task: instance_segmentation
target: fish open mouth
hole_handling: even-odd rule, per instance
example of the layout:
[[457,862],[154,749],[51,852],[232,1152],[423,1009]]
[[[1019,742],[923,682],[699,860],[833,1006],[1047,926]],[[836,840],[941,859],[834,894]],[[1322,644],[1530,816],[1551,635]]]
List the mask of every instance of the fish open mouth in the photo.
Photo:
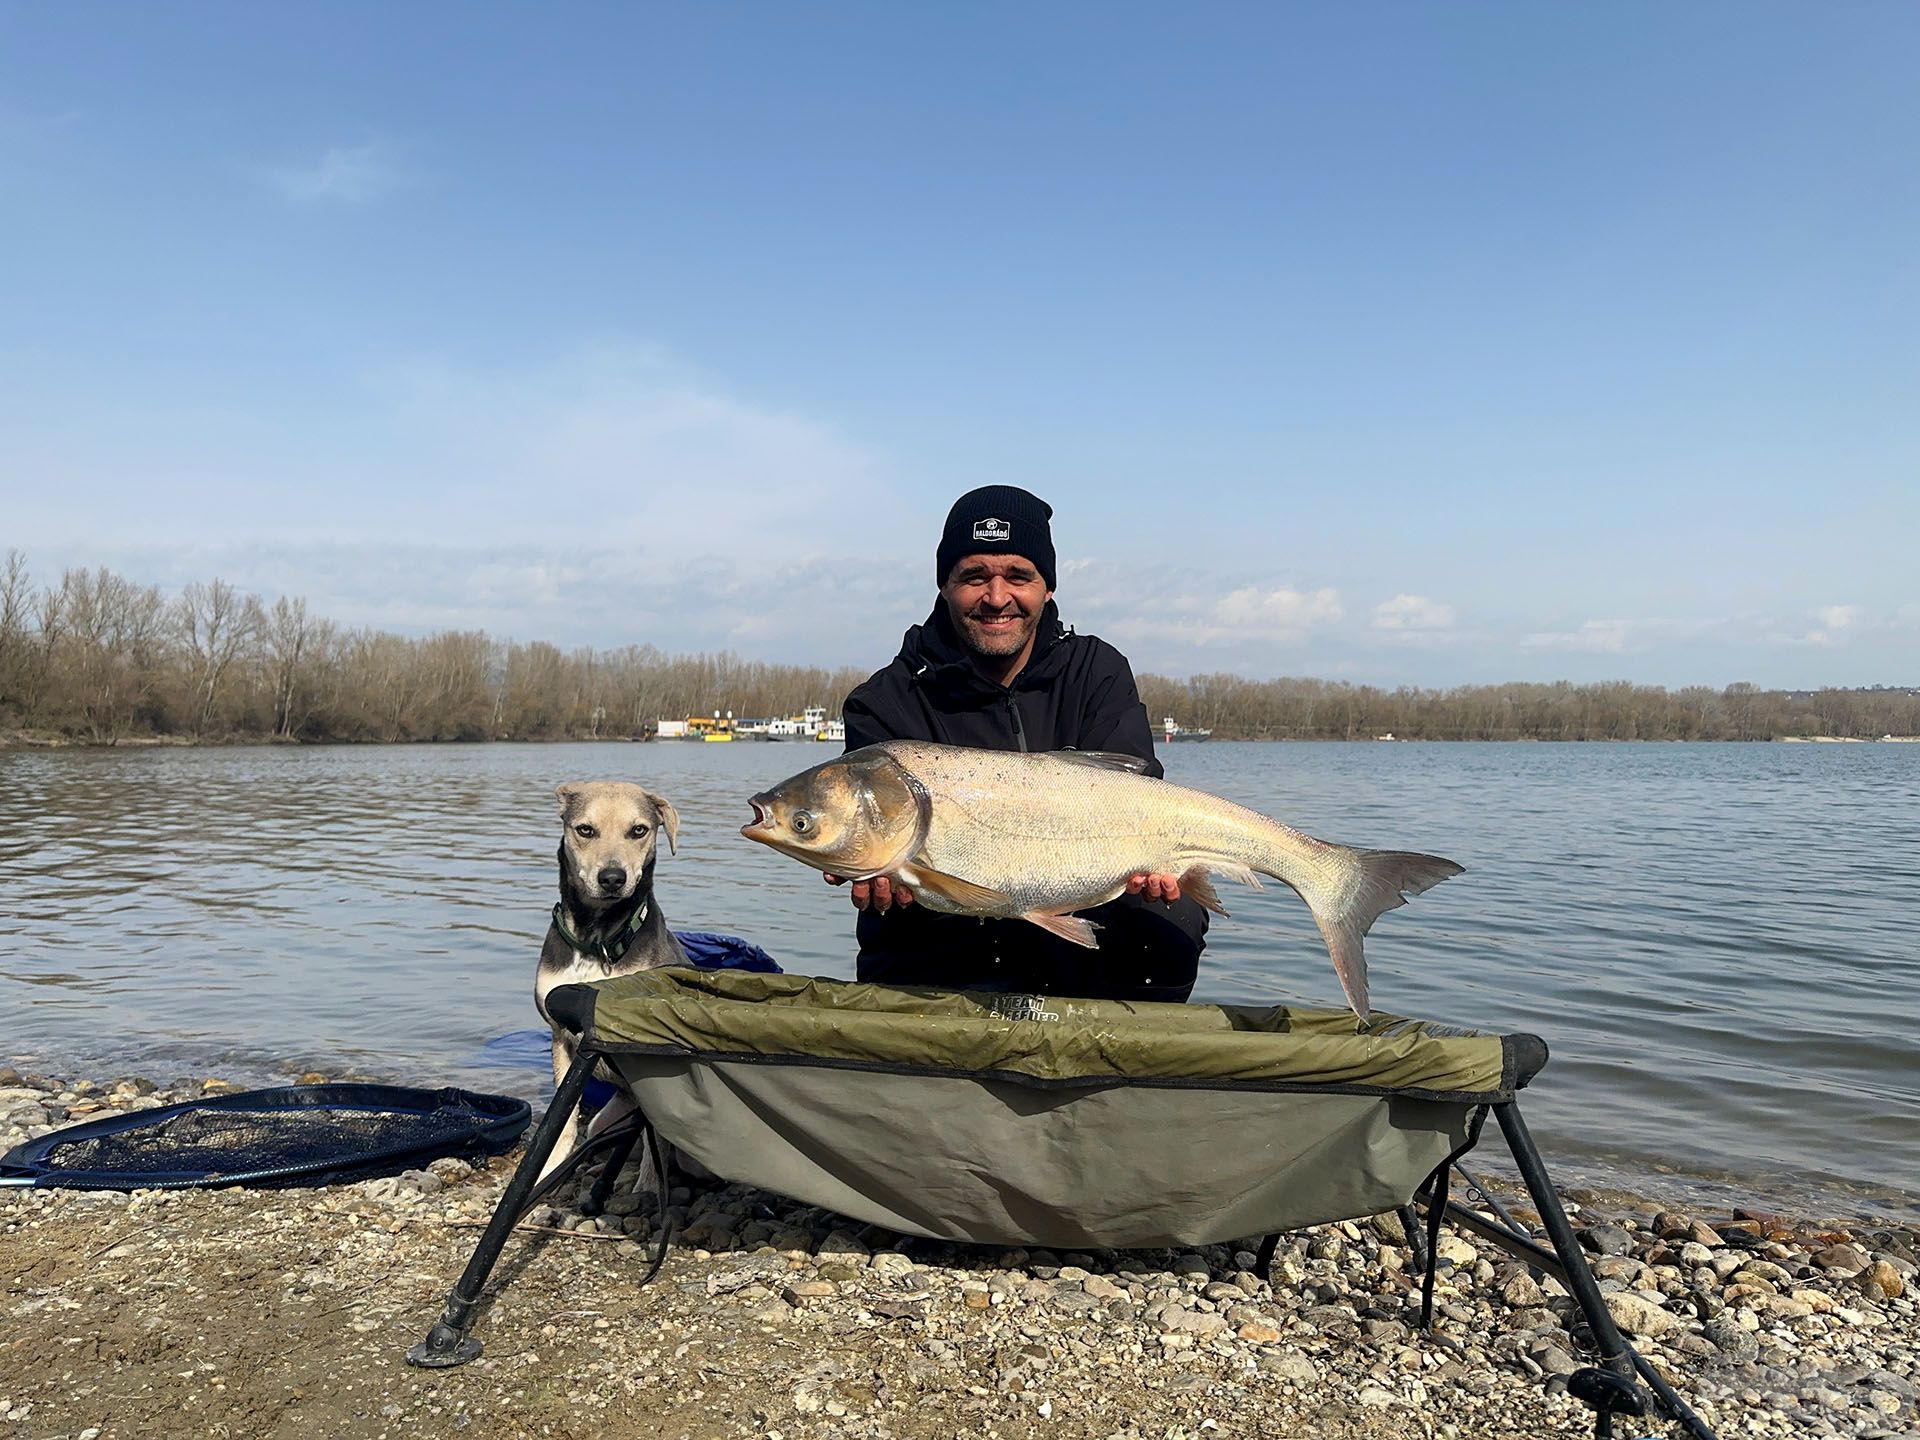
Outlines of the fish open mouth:
[[740,833],[747,838],[759,839],[773,830],[773,819],[770,808],[763,797],[754,797],[748,801],[754,812],[754,820],[743,826]]

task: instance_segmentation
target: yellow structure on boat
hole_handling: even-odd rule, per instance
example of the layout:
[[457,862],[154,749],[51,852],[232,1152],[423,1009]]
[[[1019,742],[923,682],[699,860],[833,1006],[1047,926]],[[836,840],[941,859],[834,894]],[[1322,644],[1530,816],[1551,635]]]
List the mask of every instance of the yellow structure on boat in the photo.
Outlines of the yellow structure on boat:
[[657,724],[654,738],[661,740],[673,740],[703,742],[732,742],[736,735],[734,718],[730,711],[723,715],[716,712],[713,716],[690,716],[678,721],[662,719]]

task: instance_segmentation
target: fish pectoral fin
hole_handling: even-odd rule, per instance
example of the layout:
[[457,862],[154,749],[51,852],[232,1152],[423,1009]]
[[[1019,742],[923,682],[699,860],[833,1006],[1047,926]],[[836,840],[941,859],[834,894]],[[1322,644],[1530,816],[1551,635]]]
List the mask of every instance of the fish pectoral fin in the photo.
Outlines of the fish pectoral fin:
[[1088,948],[1098,948],[1099,943],[1096,932],[1100,928],[1093,922],[1068,914],[1052,914],[1037,912],[1028,912],[1020,917],[1069,942]]
[[915,865],[901,871],[901,877],[912,889],[938,896],[965,912],[1005,913],[1012,898],[1004,892],[979,885],[956,876]]
[[1210,879],[1208,865],[1195,863],[1178,877],[1181,893],[1185,897],[1193,899],[1205,909],[1223,917],[1228,915]]

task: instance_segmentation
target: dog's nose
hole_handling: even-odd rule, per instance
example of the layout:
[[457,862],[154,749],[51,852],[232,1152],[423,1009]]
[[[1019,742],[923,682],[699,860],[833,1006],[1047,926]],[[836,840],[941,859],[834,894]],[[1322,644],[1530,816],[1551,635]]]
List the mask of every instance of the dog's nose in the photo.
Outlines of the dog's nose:
[[605,892],[618,891],[624,887],[627,877],[625,870],[617,866],[607,866],[598,871],[596,878],[601,889]]

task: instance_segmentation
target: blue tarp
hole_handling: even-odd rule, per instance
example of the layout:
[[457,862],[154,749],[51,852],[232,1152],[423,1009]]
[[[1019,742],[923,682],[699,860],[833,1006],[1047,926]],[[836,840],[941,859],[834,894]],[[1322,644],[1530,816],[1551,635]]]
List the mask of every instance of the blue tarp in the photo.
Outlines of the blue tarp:
[[695,965],[702,968],[721,969],[737,969],[765,973],[782,973],[781,968],[763,949],[739,937],[707,932],[679,931],[674,933]]

